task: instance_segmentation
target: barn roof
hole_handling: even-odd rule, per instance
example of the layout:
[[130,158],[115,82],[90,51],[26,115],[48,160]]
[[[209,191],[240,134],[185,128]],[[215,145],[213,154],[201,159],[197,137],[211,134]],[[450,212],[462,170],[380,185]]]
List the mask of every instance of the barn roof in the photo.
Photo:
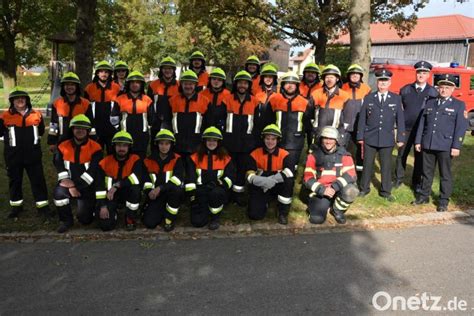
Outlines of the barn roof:
[[[470,39],[474,39],[474,18],[461,15],[448,15],[423,18],[418,18],[416,25],[409,35],[400,38],[394,27],[387,23],[372,23],[370,32],[371,36],[372,44],[398,43],[419,42],[433,42],[459,40]],[[339,44],[348,45],[350,41],[349,33],[342,35],[334,42]]]

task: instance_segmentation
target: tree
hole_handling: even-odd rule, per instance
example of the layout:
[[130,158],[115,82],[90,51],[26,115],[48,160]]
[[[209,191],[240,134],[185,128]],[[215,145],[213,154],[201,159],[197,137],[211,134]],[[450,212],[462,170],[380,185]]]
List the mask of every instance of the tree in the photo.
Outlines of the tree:
[[366,77],[367,79],[370,63],[370,50],[371,46],[370,31],[370,23],[371,19],[370,12],[370,0],[353,0],[350,8],[349,17],[349,26],[351,46],[350,53],[351,51],[351,62],[359,64],[364,68]]

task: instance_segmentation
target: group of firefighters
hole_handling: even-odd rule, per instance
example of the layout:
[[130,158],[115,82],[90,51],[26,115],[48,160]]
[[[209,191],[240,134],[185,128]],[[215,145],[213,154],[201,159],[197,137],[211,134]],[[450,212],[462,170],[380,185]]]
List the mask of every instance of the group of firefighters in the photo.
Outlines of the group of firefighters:
[[[61,95],[54,101],[47,142],[52,153],[58,179],[53,198],[61,223],[58,232],[66,232],[75,223],[70,202],[77,201],[76,219],[85,226],[96,220],[103,231],[115,229],[119,210],[125,208],[125,225],[128,230],[135,229],[139,214],[144,225],[150,229],[162,224],[165,231],[173,231],[179,209],[187,198],[190,204],[191,224],[196,227],[219,228],[219,219],[225,205],[232,202],[247,207],[248,218],[255,220],[265,218],[269,203],[276,198],[278,223],[287,224],[297,170],[305,145],[308,149],[304,171],[301,198],[308,206],[309,222],[323,224],[329,212],[340,225],[346,222],[345,212],[354,200],[369,193],[375,157],[379,153],[382,180],[379,195],[390,202],[396,200],[391,193],[392,186],[398,187],[402,184],[408,153],[415,146],[415,160],[412,184],[416,197],[414,204],[428,203],[436,162],[440,168],[441,190],[437,211],[446,211],[452,190],[451,159],[459,154],[467,124],[465,104],[451,96],[456,82],[448,75],[437,82],[438,90],[427,83],[432,66],[423,60],[416,64],[416,81],[402,89],[399,95],[388,91],[392,74],[386,69],[376,70],[377,88],[374,92],[363,81],[363,68],[355,63],[348,68],[345,84],[338,66],[328,65],[321,70],[316,63],[306,64],[302,79],[290,72],[281,76],[279,92],[277,68],[268,63],[261,66],[257,56],[248,57],[243,70],[234,75],[231,91],[226,89],[227,74],[219,67],[207,73],[205,56],[197,50],[190,56],[189,69],[176,78],[177,63],[170,57],[162,58],[158,78],[146,86],[144,74],[130,70],[125,62],[117,61],[114,66],[104,60],[96,64],[94,77],[82,93],[79,77],[72,72],[65,73],[61,80]],[[46,129],[41,113],[33,109],[27,91],[17,86],[9,95],[10,107],[0,116],[0,136],[4,137],[4,152],[10,191],[10,218],[17,218],[23,209],[22,181],[23,171],[27,172],[38,212],[48,219],[51,215],[42,163],[41,138]],[[394,178],[392,183],[391,153],[394,146],[399,148]]]

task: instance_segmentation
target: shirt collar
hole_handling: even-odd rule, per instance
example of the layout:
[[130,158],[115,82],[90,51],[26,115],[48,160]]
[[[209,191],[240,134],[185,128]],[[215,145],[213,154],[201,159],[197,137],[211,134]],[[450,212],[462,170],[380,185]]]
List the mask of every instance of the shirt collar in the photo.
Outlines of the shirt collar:
[[263,149],[266,154],[269,154],[274,156],[278,156],[279,152],[279,147],[277,146],[275,150],[271,153],[269,153],[269,152],[266,147],[267,146],[263,146]]

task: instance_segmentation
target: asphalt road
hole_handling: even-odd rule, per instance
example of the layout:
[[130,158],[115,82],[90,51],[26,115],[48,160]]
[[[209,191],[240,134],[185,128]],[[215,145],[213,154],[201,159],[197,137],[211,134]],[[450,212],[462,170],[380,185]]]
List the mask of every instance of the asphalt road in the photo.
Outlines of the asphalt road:
[[[459,313],[459,300],[465,300],[464,313],[474,314],[474,225],[454,224],[398,230],[250,238],[145,242],[135,241],[85,242],[71,243],[58,242],[25,244],[11,243],[0,244],[0,315],[24,314],[39,315],[111,315],[148,314],[243,315],[335,314],[356,315],[376,314],[377,310],[371,302],[375,293],[384,291],[376,301],[377,307],[392,310],[395,295],[399,297],[396,314],[404,307],[400,300],[411,300],[411,308],[423,309],[420,299],[424,297],[426,308],[442,308],[456,297],[456,308]],[[440,302],[433,306],[435,297],[440,296]]]

